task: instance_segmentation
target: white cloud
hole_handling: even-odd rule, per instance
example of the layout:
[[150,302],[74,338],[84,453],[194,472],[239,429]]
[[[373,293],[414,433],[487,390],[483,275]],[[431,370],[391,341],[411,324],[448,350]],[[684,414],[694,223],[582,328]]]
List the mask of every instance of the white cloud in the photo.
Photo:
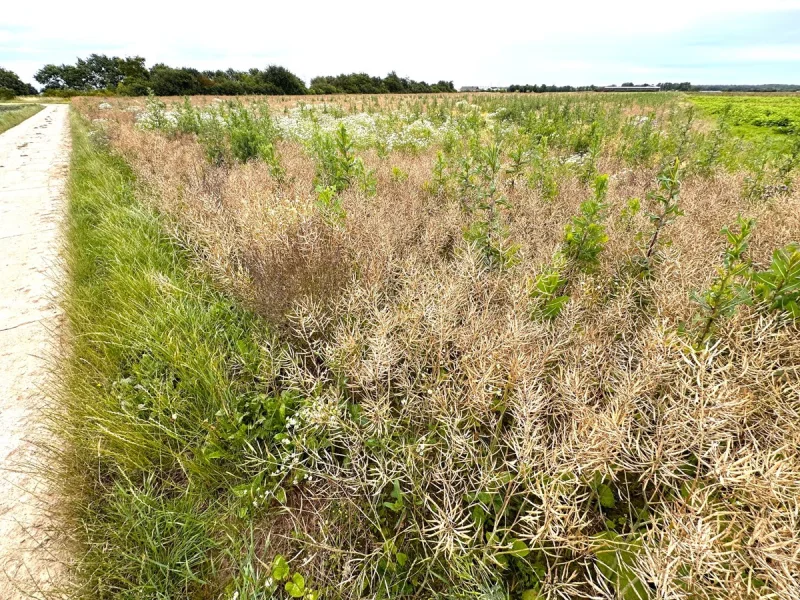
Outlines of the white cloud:
[[[244,68],[278,62],[308,79],[314,75],[356,71],[383,74],[392,69],[420,80],[455,79],[457,83],[499,84],[530,80],[586,83],[606,77],[625,78],[627,73],[653,73],[653,66],[637,63],[637,56],[661,43],[665,57],[676,50],[668,47],[668,38],[703,26],[712,30],[720,19],[748,19],[754,15],[800,9],[800,0],[675,0],[668,5],[630,0],[551,2],[500,0],[490,3],[416,0],[396,4],[362,0],[341,3],[319,0],[291,3],[283,2],[139,0],[133,4],[93,0],[39,0],[33,9],[29,2],[8,2],[0,26],[0,62],[30,80],[35,69],[47,62],[70,62],[91,52],[145,56],[148,61],[205,68]],[[739,49],[742,61],[759,60],[795,61],[793,52],[779,46],[769,50]],[[598,57],[608,46],[618,46],[628,59]],[[629,69],[617,73],[605,72],[617,68]]]

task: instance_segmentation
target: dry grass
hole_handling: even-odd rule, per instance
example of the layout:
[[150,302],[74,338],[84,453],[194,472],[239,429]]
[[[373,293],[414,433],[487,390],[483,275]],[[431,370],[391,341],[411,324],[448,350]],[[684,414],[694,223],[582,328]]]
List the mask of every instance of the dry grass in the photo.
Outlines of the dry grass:
[[[314,162],[301,143],[285,138],[276,147],[287,178],[277,182],[263,162],[213,166],[195,136],[139,130],[125,100],[113,101],[114,110],[98,111],[98,99],[79,99],[74,104],[88,118],[101,118],[112,148],[129,161],[155,208],[170,216],[177,236],[189,240],[218,283],[270,319],[285,340],[280,379],[285,388],[300,392],[303,402],[287,432],[297,455],[293,473],[303,473],[282,527],[304,569],[308,579],[332,597],[377,597],[521,593],[528,588],[543,598],[782,598],[800,598],[800,336],[795,323],[779,314],[745,304],[723,321],[709,344],[697,345],[684,330],[698,311],[689,294],[710,288],[726,243],[718,232],[739,214],[757,219],[747,259],[764,268],[773,250],[800,239],[800,198],[796,192],[758,204],[743,198],[743,160],[714,168],[709,176],[686,175],[679,198],[684,214],[664,229],[657,265],[649,278],[630,276],[629,266],[652,227],[643,211],[627,221],[620,216],[631,196],[647,200],[666,149],[638,166],[622,158],[625,132],[614,130],[604,139],[596,170],[610,174],[606,244],[595,271],[569,277],[567,307],[554,321],[532,319],[529,280],[546,268],[563,241],[565,225],[591,193],[575,171],[559,171],[559,195],[548,203],[534,186],[502,184],[512,206],[502,216],[522,260],[508,269],[490,269],[461,233],[474,217],[461,209],[457,198],[428,191],[439,144],[412,153],[358,150],[378,179],[374,198],[352,188],[341,194],[345,224],[332,226],[315,206]],[[674,95],[652,107],[633,102],[618,108],[624,116],[654,112],[665,129],[670,112],[684,110]],[[389,97],[374,105],[381,112],[408,110],[408,101]],[[336,99],[357,111],[374,104],[368,97]],[[297,100],[271,99],[276,116]],[[616,574],[608,574],[608,556],[618,551]],[[524,542],[526,552],[513,554],[513,541]],[[569,155],[569,149],[554,147],[554,155]],[[555,97],[553,103],[587,102]],[[398,181],[394,166],[409,176]],[[262,549],[268,563],[275,549]],[[486,520],[475,520],[478,505]],[[487,144],[491,126],[481,130]]]

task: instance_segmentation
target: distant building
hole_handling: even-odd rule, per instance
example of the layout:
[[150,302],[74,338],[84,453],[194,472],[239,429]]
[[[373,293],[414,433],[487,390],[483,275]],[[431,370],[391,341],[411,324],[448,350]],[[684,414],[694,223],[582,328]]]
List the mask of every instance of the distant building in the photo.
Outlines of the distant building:
[[491,87],[485,88],[477,86],[463,86],[458,90],[461,92],[507,92],[509,88],[505,87]]
[[610,86],[599,88],[595,91],[612,92],[656,92],[660,91],[660,86]]

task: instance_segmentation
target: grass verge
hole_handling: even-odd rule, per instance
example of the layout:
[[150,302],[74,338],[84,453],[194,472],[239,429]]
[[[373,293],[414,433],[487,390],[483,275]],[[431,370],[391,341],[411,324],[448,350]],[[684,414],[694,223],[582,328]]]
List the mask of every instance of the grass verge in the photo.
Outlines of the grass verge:
[[42,105],[0,105],[0,134],[21,123],[43,109]]
[[[266,453],[272,425],[284,424],[281,411],[263,411],[273,396],[273,341],[261,321],[215,291],[205,276],[192,266],[190,253],[167,234],[162,219],[135,199],[135,180],[126,164],[92,139],[81,119],[72,115],[73,149],[65,249],[67,283],[63,294],[71,347],[64,363],[51,422],[55,444],[55,476],[65,497],[69,535],[76,543],[72,591],[74,598],[216,598],[237,587],[239,557],[248,552],[239,532],[248,529],[246,521],[236,517],[241,498],[234,491],[251,478],[253,466],[240,459],[245,446],[262,443]],[[260,422],[253,423],[248,407],[259,406]]]

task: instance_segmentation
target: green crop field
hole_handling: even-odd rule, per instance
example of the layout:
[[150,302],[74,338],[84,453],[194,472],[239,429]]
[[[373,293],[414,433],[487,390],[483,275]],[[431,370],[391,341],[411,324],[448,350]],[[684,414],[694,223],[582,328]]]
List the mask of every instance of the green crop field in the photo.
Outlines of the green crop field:
[[690,100],[706,114],[718,118],[723,118],[734,128],[736,133],[746,136],[785,134],[800,130],[800,95],[723,95],[691,95]]

